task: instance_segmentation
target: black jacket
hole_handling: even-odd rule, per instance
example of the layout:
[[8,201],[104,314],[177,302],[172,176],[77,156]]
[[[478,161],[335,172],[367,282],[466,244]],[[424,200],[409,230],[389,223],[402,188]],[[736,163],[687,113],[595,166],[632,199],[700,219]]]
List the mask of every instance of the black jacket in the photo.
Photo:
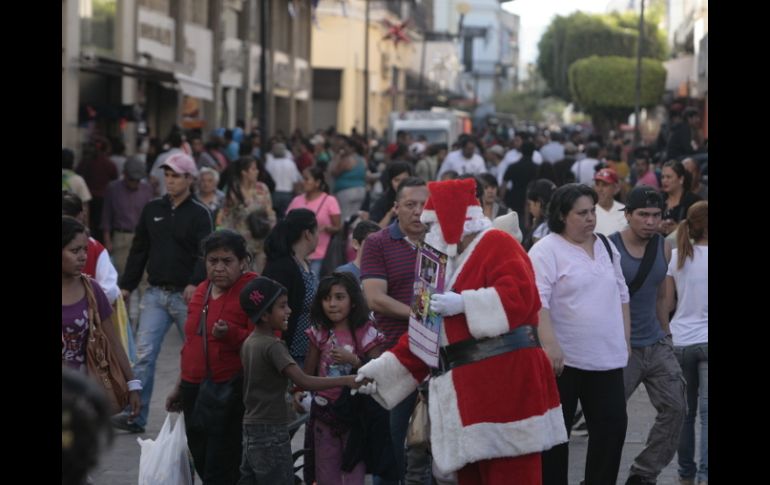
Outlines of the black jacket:
[[291,344],[297,327],[297,323],[302,310],[305,293],[305,286],[301,271],[296,261],[293,256],[284,256],[267,262],[262,275],[272,279],[282,284],[287,289],[288,303],[291,313],[288,322],[288,330],[283,335],[283,339],[291,350]]
[[172,208],[169,196],[165,195],[149,202],[143,209],[137,226],[124,273],[120,280],[120,288],[132,291],[138,286],[146,266],[150,284],[154,286],[172,286],[181,289],[188,285],[196,285],[205,279],[205,269],[201,254],[201,241],[214,230],[213,222],[209,211],[206,206],[191,195],[176,208]]

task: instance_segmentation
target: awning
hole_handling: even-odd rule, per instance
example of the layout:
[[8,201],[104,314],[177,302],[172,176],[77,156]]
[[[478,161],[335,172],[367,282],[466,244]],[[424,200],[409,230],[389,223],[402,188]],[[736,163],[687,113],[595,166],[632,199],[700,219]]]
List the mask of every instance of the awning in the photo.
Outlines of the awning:
[[210,101],[214,101],[213,90],[213,84],[201,80],[181,73],[175,72],[174,75],[183,93],[189,96]]
[[117,61],[108,57],[98,56],[87,61],[81,61],[79,68],[84,71],[119,77],[124,76],[133,77],[150,80],[158,82],[175,82],[172,73],[151,67]]
[[124,76],[134,77],[162,83],[169,83],[178,84],[180,90],[185,94],[192,97],[213,101],[213,84],[178,72],[170,72],[152,67],[122,62],[103,56],[99,56],[88,62],[81,62],[80,69],[84,71],[119,77]]

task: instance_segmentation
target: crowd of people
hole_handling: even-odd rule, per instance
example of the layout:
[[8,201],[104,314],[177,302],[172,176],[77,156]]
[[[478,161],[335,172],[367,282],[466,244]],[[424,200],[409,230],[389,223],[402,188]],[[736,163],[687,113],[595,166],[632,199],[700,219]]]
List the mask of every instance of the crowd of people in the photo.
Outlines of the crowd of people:
[[[708,224],[707,155],[696,128],[697,114],[687,111],[662,147],[636,147],[558,132],[462,135],[450,148],[399,132],[392,144],[326,131],[273,136],[264,154],[259,131],[218,130],[204,143],[201,133],[173,130],[163,144],[154,141],[141,155],[122,156],[117,141],[95,136],[76,171],[71,150],[62,151],[62,367],[90,375],[92,331],[103,331],[126,390],[110,419],[114,428],[142,434],[147,424],[158,356],[172,323],[183,339],[178,382],[166,399],[167,411],[183,411],[193,465],[205,484],[294,484],[289,424],[305,413],[305,483],[362,484],[367,473],[379,484],[423,483],[567,485],[569,435],[582,414],[588,434],[585,484],[616,484],[627,424],[626,401],[642,382],[658,415],[642,453],[634,459],[626,484],[651,484],[677,454],[681,484],[708,483]],[[419,248],[427,243],[447,255],[447,291],[431,299],[430,310],[442,316],[440,366],[432,368],[411,352],[407,333]],[[431,424],[430,444],[405,445],[410,419],[420,402],[427,402]],[[227,392],[219,421],[202,418],[209,381]],[[699,459],[694,434],[696,416],[700,417]]]

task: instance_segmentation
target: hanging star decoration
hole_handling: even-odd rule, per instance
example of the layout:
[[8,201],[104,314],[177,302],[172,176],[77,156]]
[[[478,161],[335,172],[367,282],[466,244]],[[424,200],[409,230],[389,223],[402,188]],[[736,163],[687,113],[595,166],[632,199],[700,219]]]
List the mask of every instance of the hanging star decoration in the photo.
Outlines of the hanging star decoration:
[[412,40],[407,30],[410,20],[408,19],[399,23],[395,23],[385,18],[382,22],[387,30],[386,34],[383,38],[383,40],[389,40],[393,41],[395,46],[398,46],[399,42],[403,42],[406,44],[410,43]]

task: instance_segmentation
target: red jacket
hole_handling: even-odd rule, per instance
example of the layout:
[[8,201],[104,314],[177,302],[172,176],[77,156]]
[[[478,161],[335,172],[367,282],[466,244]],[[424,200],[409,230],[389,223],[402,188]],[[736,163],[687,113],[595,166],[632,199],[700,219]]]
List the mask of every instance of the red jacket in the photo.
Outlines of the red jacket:
[[[209,364],[215,383],[232,379],[241,369],[240,349],[243,342],[253,330],[254,326],[241,308],[239,301],[240,290],[252,279],[257,277],[256,273],[248,272],[243,274],[227,292],[216,299],[210,298],[208,304],[208,316],[206,324],[206,334],[208,338],[208,352]],[[188,314],[185,326],[185,340],[181,353],[181,380],[193,383],[199,383],[204,379],[206,372],[202,339],[198,332],[203,303],[209,282],[208,278],[199,284],[188,306]],[[220,319],[226,321],[230,326],[223,340],[216,339],[212,334],[213,324]]]

